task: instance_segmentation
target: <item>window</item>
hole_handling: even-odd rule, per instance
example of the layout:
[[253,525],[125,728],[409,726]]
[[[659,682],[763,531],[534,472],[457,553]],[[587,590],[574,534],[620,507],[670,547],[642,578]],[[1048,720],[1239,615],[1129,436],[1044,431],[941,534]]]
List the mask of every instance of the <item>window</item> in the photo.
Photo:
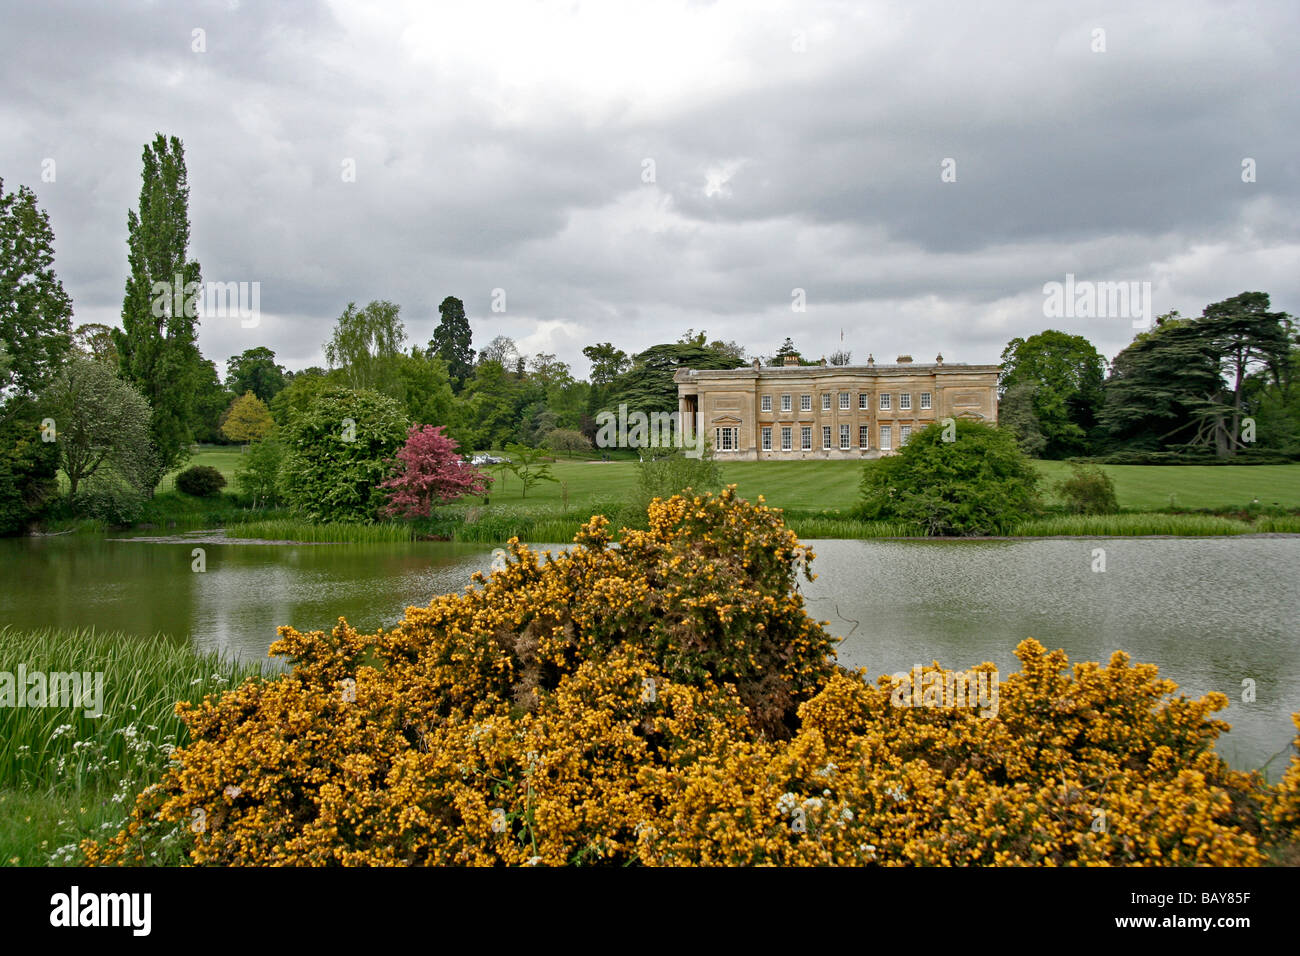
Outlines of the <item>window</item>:
[[900,410],[911,410],[911,393],[900,393]]
[[830,426],[822,426],[822,433],[823,449],[828,450],[832,449],[832,430]]
[[858,396],[859,401],[858,406],[859,410],[864,410],[868,409],[868,393],[860,392]]
[[766,426],[761,429],[762,450],[767,451],[772,450],[772,429],[770,426]]
[[881,393],[879,407],[880,410],[887,410],[891,409],[891,393]]
[[850,392],[839,392],[839,408],[842,410],[850,410]]
[[822,394],[822,411],[831,411],[831,394],[828,392]]
[[781,450],[786,451],[792,450],[792,428],[789,426],[783,426],[781,430],[782,446]]
[[869,448],[869,425],[861,425],[859,428],[859,442],[860,448],[865,450]]
[[885,425],[880,427],[880,444],[879,446],[881,450],[890,450],[892,447],[892,430],[891,426]]
[[761,411],[768,412],[772,411],[772,396],[769,394],[764,394],[761,398]]
[[911,431],[911,425],[900,425],[900,448],[907,443],[910,437]]
[[781,397],[781,410],[784,412],[788,412],[792,410],[791,395],[787,394],[783,394]]
[[806,451],[810,451],[812,447],[812,430],[811,426],[801,426],[801,450]]
[[812,407],[812,396],[809,394],[801,395],[801,411],[811,411]]
[[716,430],[715,446],[720,451],[728,451],[737,450],[739,430],[738,428],[720,428]]
[[922,392],[920,395],[920,408],[923,409],[932,409],[932,401],[930,392]]
[[847,423],[840,425],[840,449],[846,451],[850,449],[850,427]]

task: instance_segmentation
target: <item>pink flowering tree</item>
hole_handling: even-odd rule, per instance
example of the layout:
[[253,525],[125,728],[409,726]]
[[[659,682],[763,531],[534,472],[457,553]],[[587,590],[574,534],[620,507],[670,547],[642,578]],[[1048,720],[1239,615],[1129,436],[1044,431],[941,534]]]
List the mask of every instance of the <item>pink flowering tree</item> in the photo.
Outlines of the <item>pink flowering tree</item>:
[[399,450],[392,464],[397,466],[398,474],[378,486],[387,492],[390,500],[383,512],[390,517],[429,517],[432,505],[449,502],[468,494],[485,494],[492,478],[462,460],[457,450],[458,444],[444,434],[442,426],[410,426],[405,444]]

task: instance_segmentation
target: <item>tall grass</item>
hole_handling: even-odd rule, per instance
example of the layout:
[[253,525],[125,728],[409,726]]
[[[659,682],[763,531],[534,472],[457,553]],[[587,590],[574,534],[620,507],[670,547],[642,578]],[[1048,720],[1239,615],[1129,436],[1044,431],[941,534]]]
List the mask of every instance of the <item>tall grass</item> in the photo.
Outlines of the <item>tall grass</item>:
[[1189,536],[1224,536],[1256,533],[1262,530],[1259,526],[1243,521],[1212,515],[1189,514],[1139,513],[1107,515],[1059,515],[1023,522],[1015,528],[1014,535],[1027,537],[1048,536],[1129,536],[1154,535]]
[[13,675],[22,664],[28,674],[57,672],[102,673],[102,716],[86,716],[88,706],[0,707],[0,786],[77,789],[103,782],[111,767],[122,767],[129,759],[132,744],[146,743],[156,748],[184,743],[185,727],[173,711],[177,701],[197,701],[266,671],[264,663],[236,663],[215,654],[196,655],[190,647],[162,634],[149,638],[85,629],[51,628],[27,631],[0,627],[0,668]]
[[227,530],[231,537],[315,543],[360,543],[364,544],[409,542],[416,538],[416,527],[410,523],[392,522],[378,522],[371,524],[349,523],[325,523],[317,524],[289,518],[248,521]]
[[[25,631],[7,627],[0,629],[0,668],[15,676],[21,664],[29,675],[57,672],[102,673],[102,716],[86,716],[91,700],[71,708],[51,700],[46,707],[0,706],[0,863],[15,865],[71,864],[79,861],[79,841],[117,831],[126,823],[137,792],[160,776],[174,748],[188,743],[188,732],[173,708],[178,701],[197,702],[254,677],[272,675],[275,666],[268,663],[238,663],[214,654],[196,654],[186,645],[164,635],[144,637],[84,629],[53,628]],[[154,862],[179,863],[181,834],[177,834],[172,850]],[[28,687],[14,687],[32,704]]]
[[909,537],[923,537],[923,532],[919,527],[902,522],[866,521],[844,518],[795,517],[787,519],[787,524],[799,538],[820,538],[859,539]]

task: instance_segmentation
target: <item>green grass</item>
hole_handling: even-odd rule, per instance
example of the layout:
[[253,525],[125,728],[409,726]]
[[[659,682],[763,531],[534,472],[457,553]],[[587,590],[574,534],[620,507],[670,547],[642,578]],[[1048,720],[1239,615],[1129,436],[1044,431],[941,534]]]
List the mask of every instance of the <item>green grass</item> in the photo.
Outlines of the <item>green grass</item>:
[[[638,468],[636,460],[603,461],[561,457],[550,466],[556,481],[536,484],[525,497],[519,479],[498,467],[486,469],[495,479],[486,504],[476,497],[441,510],[435,519],[413,525],[398,522],[318,526],[295,520],[286,511],[254,512],[241,507],[230,494],[201,500],[174,492],[159,492],[149,504],[142,522],[162,528],[228,527],[234,536],[315,542],[396,542],[435,536],[468,542],[499,543],[516,534],[527,541],[568,541],[591,513],[605,513],[617,527],[637,520],[624,506],[637,490]],[[1111,522],[1125,534],[1212,534],[1296,531],[1297,518],[1262,518],[1251,524],[1238,520],[1257,497],[1263,509],[1300,509],[1300,464],[1244,466],[1101,465],[1114,479],[1124,520]],[[889,523],[870,527],[847,518],[857,500],[862,461],[735,462],[722,464],[723,481],[736,484],[740,494],[786,510],[791,527],[801,536],[850,538],[914,536],[906,527]],[[231,480],[241,454],[239,447],[203,446],[189,463],[215,466]],[[1066,462],[1038,461],[1049,506],[1055,504],[1050,485],[1070,472]],[[1151,512],[1202,510],[1232,513],[1225,524],[1192,514],[1187,521],[1157,520]],[[1070,516],[1049,516],[1033,529],[1070,527]],[[1081,534],[1095,534],[1094,525],[1083,521]],[[1021,533],[1065,534],[1069,531],[1026,531]]]
[[0,862],[40,866],[56,858],[64,863],[76,857],[68,848],[83,838],[116,830],[126,820],[135,792],[160,774],[171,748],[186,744],[188,733],[173,708],[177,701],[196,701],[240,683],[249,676],[272,672],[260,664],[237,664],[213,654],[196,655],[189,645],[161,635],[152,637],[58,628],[28,631],[0,628],[0,662],[13,675],[22,663],[28,672],[102,672],[103,715],[86,716],[86,706],[0,707]]
[[1261,528],[1252,523],[1213,515],[1186,514],[1128,513],[1112,515],[1060,515],[1024,522],[1015,528],[1014,535],[1027,537],[1050,536],[1136,536],[1147,535],[1216,536],[1260,533]]
[[187,468],[199,465],[211,466],[220,471],[227,481],[227,489],[233,490],[234,486],[235,469],[243,454],[243,446],[199,445],[190,460],[163,477],[157,491],[174,491],[175,476]]
[[[1278,505],[1283,508],[1300,508],[1300,464],[1281,465],[1232,465],[1214,466],[1192,465],[1161,466],[1157,465],[1102,465],[1103,470],[1113,477],[1120,507],[1127,511],[1158,511],[1172,508],[1229,510],[1246,507],[1256,497],[1262,506]],[[1049,484],[1068,475],[1070,468],[1066,462],[1038,461],[1037,465]]]
[[414,524],[395,522],[378,522],[371,524],[347,523],[326,523],[316,524],[291,518],[246,521],[227,530],[230,537],[317,543],[329,542],[366,544],[407,542],[416,539],[417,528]]

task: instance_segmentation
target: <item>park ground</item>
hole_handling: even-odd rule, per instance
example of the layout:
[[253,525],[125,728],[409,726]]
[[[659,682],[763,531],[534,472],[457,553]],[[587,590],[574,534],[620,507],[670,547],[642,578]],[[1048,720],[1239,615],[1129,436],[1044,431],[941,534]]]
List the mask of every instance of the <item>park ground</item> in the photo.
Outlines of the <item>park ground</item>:
[[[1300,508],[1300,464],[1235,466],[1168,465],[1164,466],[1101,465],[1113,477],[1120,508],[1132,512],[1187,510],[1237,511],[1257,500],[1261,507]],[[736,484],[740,495],[754,500],[761,494],[769,506],[806,511],[849,511],[856,502],[863,465],[857,460],[723,463],[724,482]],[[603,462],[559,457],[551,467],[556,482],[542,482],[523,494],[518,479],[496,467],[488,470],[495,478],[489,499],[493,505],[561,506],[567,490],[569,511],[628,497],[637,486],[637,462],[629,460]],[[241,455],[240,447],[202,447],[187,465],[210,465],[221,471],[234,489],[234,472]],[[1037,461],[1047,487],[1070,472],[1067,462]],[[161,490],[170,490],[173,476],[167,476]]]

